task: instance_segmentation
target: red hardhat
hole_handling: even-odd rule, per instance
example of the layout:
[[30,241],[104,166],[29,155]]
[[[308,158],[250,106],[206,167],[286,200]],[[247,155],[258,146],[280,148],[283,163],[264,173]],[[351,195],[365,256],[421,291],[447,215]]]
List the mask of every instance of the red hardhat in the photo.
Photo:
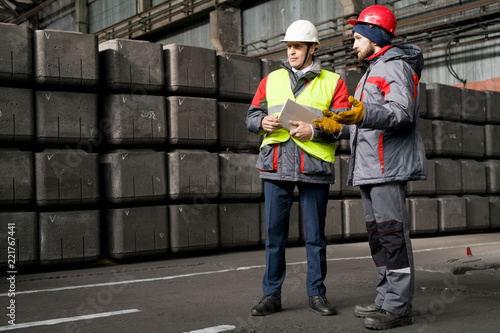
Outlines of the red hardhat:
[[368,7],[361,12],[357,20],[349,20],[349,24],[354,25],[358,23],[364,23],[376,25],[383,28],[389,32],[394,36],[396,36],[395,32],[397,24],[395,15],[391,10],[384,6],[380,5],[375,5]]

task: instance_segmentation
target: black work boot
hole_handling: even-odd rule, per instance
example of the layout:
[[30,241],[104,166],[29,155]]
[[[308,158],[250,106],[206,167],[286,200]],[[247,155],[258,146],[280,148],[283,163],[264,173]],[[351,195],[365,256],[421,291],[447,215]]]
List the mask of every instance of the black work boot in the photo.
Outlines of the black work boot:
[[367,315],[374,314],[380,311],[381,307],[378,303],[373,303],[368,305],[364,304],[360,305],[355,305],[354,308],[354,314],[356,317],[363,318],[367,316]]
[[337,314],[333,307],[329,302],[324,294],[322,295],[311,296],[310,295],[309,300],[310,309],[320,314],[321,315],[325,315],[325,316]]
[[400,326],[406,326],[412,324],[412,320],[411,316],[399,316],[390,312],[386,311],[382,309],[380,312],[368,315],[365,317],[364,322],[365,327],[371,329],[380,330],[391,329]]
[[282,310],[281,299],[281,295],[264,295],[260,302],[252,308],[251,313],[252,316],[265,316]]

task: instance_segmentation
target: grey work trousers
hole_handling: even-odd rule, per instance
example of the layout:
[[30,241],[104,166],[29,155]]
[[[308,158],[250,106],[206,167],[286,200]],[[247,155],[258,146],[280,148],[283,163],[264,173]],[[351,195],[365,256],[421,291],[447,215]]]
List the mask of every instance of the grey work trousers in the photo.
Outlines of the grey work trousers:
[[414,287],[414,266],[412,249],[410,237],[410,218],[405,204],[406,194],[405,190],[406,182],[390,182],[385,183],[360,186],[363,210],[365,217],[371,253],[374,262],[378,269],[379,279],[376,289],[378,293],[374,302],[382,306],[382,309],[401,316],[411,316]]

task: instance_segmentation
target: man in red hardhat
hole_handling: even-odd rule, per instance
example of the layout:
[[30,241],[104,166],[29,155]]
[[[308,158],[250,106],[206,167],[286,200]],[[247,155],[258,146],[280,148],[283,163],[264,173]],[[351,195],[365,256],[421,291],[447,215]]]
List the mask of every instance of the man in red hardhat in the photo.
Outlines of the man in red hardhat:
[[336,113],[325,110],[322,118],[313,120],[314,125],[339,139],[350,138],[351,152],[348,185],[359,186],[372,257],[379,273],[379,281],[376,287],[378,293],[372,304],[354,306],[354,315],[364,318],[365,327],[372,329],[386,329],[412,324],[412,302],[414,287],[414,270],[410,231],[410,220],[405,201],[405,190],[407,181],[426,179],[426,159],[422,141],[417,129],[419,114],[420,88],[419,81],[423,64],[422,51],[415,45],[392,46],[392,40],[395,36],[396,20],[394,13],[384,6],[376,5],[367,8],[361,12],[358,19],[349,21],[353,26],[354,48],[358,53],[358,60],[369,66],[356,89],[354,97],[350,96],[349,101],[353,106],[351,111]]
[[[281,64],[281,68],[272,72],[261,81],[248,111],[246,122],[248,130],[259,135],[265,135],[260,150],[257,165],[264,183],[266,230],[266,269],[262,282],[263,298],[251,310],[251,316],[265,316],[282,310],[281,292],[286,273],[286,262],[285,253],[289,230],[289,219],[294,197],[295,187],[299,190],[301,207],[304,219],[305,243],[307,259],[307,272],[305,287],[309,300],[309,308],[320,315],[335,315],[335,309],[326,297],[326,288],[324,282],[327,272],[325,225],[330,184],[334,183],[334,163],[336,146],[334,137],[315,127],[310,122],[292,121],[288,124],[282,124],[277,116],[288,99],[292,100],[313,112],[320,118],[323,108],[338,112],[350,110],[349,95],[345,83],[338,74],[322,69],[320,59],[313,55],[319,43],[318,32],[314,24],[306,20],[297,20],[289,26],[283,40],[286,44],[287,52],[287,60]],[[284,126],[290,128],[290,123],[294,127],[289,132]]]

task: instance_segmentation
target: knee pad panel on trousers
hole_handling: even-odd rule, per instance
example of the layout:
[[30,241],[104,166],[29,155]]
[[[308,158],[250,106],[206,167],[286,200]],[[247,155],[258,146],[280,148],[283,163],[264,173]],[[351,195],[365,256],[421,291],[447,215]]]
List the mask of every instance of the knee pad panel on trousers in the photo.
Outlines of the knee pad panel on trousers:
[[379,235],[379,240],[386,253],[387,263],[386,265],[388,270],[394,270],[409,267],[409,263],[405,239],[404,237],[403,224],[400,222],[393,220],[385,222],[379,223],[378,222],[377,227]]

